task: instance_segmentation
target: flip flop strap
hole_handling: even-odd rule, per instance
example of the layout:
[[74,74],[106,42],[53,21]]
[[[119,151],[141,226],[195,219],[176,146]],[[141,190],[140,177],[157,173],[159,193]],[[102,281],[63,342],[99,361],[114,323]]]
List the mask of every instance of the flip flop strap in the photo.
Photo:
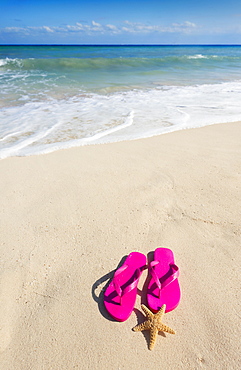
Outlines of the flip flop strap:
[[123,265],[115,272],[113,282],[115,289],[117,293],[120,298],[125,294],[129,292],[135,288],[137,286],[139,278],[141,274],[141,270],[138,268],[135,270],[134,275],[136,274],[137,275],[134,281],[126,287],[127,288],[122,289],[118,281],[118,276],[122,274],[122,272],[126,270],[129,266],[127,265]]
[[159,289],[159,295],[162,288],[163,289],[171,283],[176,279],[178,278],[179,274],[179,269],[177,265],[173,264],[171,264],[169,265],[172,270],[172,274],[166,279],[161,283],[155,270],[154,267],[160,263],[159,261],[152,261],[149,266],[150,266],[150,272],[156,284]]

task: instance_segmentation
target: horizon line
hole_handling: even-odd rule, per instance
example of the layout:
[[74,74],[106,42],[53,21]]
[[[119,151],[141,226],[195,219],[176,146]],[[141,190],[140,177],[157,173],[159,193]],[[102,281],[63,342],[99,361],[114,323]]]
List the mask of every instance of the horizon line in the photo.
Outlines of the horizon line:
[[241,44],[229,44],[223,43],[225,44],[220,43],[218,44],[214,43],[208,44],[181,44],[126,44],[122,43],[118,44],[105,44],[107,43],[101,44],[78,44],[72,43],[74,44],[54,43],[45,44],[43,43],[31,43],[19,44],[9,43],[7,44],[0,44],[0,46],[241,46]]

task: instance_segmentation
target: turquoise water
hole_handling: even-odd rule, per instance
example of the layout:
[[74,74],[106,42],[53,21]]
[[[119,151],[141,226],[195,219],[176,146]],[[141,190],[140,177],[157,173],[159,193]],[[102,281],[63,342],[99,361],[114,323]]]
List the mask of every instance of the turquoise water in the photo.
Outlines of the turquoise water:
[[36,154],[73,146],[122,140],[127,140],[145,137],[190,127],[197,127],[215,123],[241,120],[240,96],[241,88],[241,46],[52,46],[0,46],[0,157]]

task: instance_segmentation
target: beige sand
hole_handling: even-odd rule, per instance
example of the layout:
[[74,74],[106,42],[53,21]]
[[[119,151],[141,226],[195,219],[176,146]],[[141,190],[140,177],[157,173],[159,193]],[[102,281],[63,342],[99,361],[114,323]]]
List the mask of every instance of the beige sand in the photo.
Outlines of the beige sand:
[[[0,161],[1,303],[0,370],[39,369],[200,369],[239,369],[241,335],[240,314],[240,259],[241,183],[241,122],[183,131],[143,140],[77,148],[45,155],[22,158],[11,158]],[[146,254],[154,250],[158,245],[172,248],[181,271],[180,282],[182,290],[182,299],[178,308],[164,316],[163,322],[176,331],[176,335],[160,334],[153,352],[148,350],[148,333],[136,333],[131,330],[143,316],[137,311],[124,323],[111,321],[102,306],[101,290],[107,282],[111,272],[117,267],[122,258],[135,249]],[[138,288],[142,289],[147,274],[145,270]],[[140,310],[141,297],[137,296],[136,309]]]

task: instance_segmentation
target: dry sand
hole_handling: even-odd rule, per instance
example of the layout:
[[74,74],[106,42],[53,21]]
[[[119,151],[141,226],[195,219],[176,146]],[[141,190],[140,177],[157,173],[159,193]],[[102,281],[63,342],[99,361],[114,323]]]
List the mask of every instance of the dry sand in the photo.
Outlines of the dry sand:
[[[0,232],[1,258],[0,363],[1,370],[94,369],[239,369],[241,335],[240,314],[240,259],[241,183],[241,123],[230,123],[182,131],[142,140],[69,149],[44,155],[21,158],[10,158],[0,161]],[[181,274],[179,279],[182,291],[182,298],[179,306],[173,311],[165,315],[163,321],[176,331],[176,335],[159,333],[154,351],[148,351],[148,333],[135,333],[130,329],[143,319],[139,311],[141,302],[145,302],[145,293],[146,270],[142,275],[135,310],[126,322],[120,323],[111,320],[103,308],[102,299],[102,290],[122,259],[132,251],[138,251],[150,255],[157,246],[165,246],[173,250]]]

